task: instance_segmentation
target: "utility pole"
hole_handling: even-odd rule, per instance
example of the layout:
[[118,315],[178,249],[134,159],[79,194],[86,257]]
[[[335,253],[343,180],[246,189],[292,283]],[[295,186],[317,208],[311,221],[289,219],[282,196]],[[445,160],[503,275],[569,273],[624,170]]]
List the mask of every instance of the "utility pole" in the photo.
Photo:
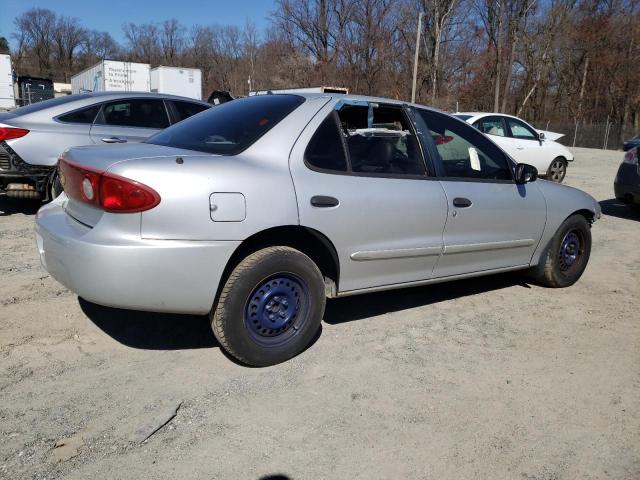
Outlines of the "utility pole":
[[411,98],[411,102],[415,104],[416,91],[417,75],[419,52],[422,19],[424,13],[420,11],[418,19],[418,27],[417,31],[415,52],[413,74],[412,93]]

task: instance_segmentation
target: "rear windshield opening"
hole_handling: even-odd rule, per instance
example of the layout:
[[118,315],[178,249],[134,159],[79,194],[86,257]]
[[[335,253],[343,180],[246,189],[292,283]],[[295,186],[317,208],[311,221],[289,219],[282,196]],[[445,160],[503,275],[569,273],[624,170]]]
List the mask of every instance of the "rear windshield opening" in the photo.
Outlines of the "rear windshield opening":
[[250,146],[304,102],[304,98],[296,95],[264,95],[242,98],[219,105],[174,125],[149,138],[146,143],[186,149],[214,154],[233,155],[240,153]]

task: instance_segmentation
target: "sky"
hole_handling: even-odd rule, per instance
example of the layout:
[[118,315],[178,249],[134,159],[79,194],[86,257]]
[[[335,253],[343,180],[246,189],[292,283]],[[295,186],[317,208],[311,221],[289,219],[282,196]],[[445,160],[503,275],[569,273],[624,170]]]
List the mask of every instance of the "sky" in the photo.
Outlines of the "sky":
[[254,23],[259,30],[263,30],[268,24],[267,16],[274,9],[273,0],[125,0],[43,0],[39,1],[21,0],[0,0],[0,35],[8,38],[13,46],[10,35],[14,32],[13,20],[24,11],[34,7],[47,8],[59,14],[78,18],[81,24],[86,28],[109,32],[118,42],[123,43],[122,25],[129,22],[138,23],[159,22],[176,17],[186,28],[195,24],[206,25],[214,24],[243,26],[247,19]]

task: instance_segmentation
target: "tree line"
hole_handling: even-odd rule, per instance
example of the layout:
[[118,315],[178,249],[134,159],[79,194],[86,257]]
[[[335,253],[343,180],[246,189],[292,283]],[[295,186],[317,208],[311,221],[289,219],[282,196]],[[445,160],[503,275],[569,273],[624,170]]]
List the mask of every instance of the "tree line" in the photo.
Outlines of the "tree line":
[[33,8],[14,19],[12,56],[17,74],[41,76],[68,82],[72,75],[104,58],[173,66],[195,67],[202,70],[205,96],[213,89],[229,90],[240,96],[252,90],[325,85],[348,87],[351,92],[409,100],[419,12],[423,12],[417,87],[417,101],[447,110],[492,111],[515,114],[535,122],[604,123],[606,118],[618,125],[629,125],[638,130],[640,103],[640,0],[276,0],[267,29],[260,30],[248,20],[243,27],[228,25],[183,25],[176,19],[155,23],[123,24],[124,43],[117,43],[110,33],[85,28],[79,20],[42,8]]

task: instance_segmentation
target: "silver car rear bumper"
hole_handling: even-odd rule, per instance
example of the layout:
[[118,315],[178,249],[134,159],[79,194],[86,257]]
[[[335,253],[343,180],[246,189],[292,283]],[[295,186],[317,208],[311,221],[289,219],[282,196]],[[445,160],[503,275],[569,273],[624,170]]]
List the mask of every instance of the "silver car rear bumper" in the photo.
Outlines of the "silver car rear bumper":
[[221,276],[228,260],[240,242],[232,241],[198,241],[148,240],[126,236],[115,242],[111,239],[101,238],[99,225],[92,229],[76,221],[67,215],[58,201],[40,208],[36,221],[36,237],[42,265],[54,278],[84,299],[98,304],[112,307],[151,311],[178,313],[205,314],[211,309]]

